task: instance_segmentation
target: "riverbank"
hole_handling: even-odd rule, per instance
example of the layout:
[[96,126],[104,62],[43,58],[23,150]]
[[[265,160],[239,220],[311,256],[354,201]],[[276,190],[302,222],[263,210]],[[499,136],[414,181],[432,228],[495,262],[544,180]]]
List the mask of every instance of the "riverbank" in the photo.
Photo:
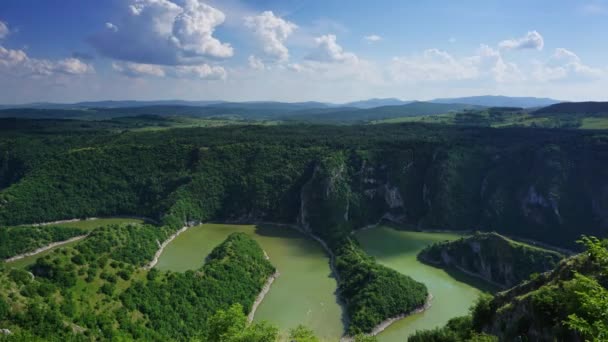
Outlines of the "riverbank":
[[77,236],[67,240],[52,243],[46,246],[37,249],[33,251],[25,253],[6,259],[4,261],[8,263],[23,259],[27,257],[31,257],[49,250],[60,246],[81,240],[87,237],[89,235],[80,235],[82,236]]
[[369,335],[372,336],[377,336],[393,324],[400,320],[412,315],[421,313],[429,309],[432,305],[433,295],[429,293],[425,302],[422,306],[411,311],[407,313],[402,314],[392,318],[387,319],[376,326]]
[[185,226],[173,234],[159,246],[159,250],[157,250],[153,259],[148,265],[144,267],[145,270],[149,270],[155,267],[158,262],[160,257],[167,246],[168,245],[176,238],[181,234],[188,230],[191,226]]
[[268,278],[262,289],[258,295],[252,306],[252,308],[248,316],[248,323],[252,323],[256,312],[259,306],[263,301],[266,296],[270,290],[272,285],[276,279],[280,276],[280,272],[276,271],[275,273]]
[[160,223],[153,219],[147,217],[137,216],[111,216],[113,217],[102,218],[96,217],[82,218],[78,218],[45,222],[39,223],[27,224],[17,225],[20,226],[28,226],[39,227],[53,225],[58,225],[77,222],[90,221],[100,220],[107,219],[128,219],[139,220],[157,225]]

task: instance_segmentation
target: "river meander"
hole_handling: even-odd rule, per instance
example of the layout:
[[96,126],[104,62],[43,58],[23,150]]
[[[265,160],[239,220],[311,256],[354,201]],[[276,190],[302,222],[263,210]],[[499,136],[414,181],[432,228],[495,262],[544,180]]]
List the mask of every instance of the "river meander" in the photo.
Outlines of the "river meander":
[[460,235],[449,233],[432,233],[401,231],[386,227],[377,227],[361,231],[356,234],[357,238],[367,253],[375,257],[378,262],[409,276],[416,280],[425,283],[434,298],[430,309],[422,313],[410,316],[393,324],[378,336],[380,342],[406,341],[407,337],[417,330],[430,329],[444,325],[451,318],[467,314],[469,308],[475,301],[482,291],[491,291],[492,289],[478,280],[458,273],[450,272],[421,263],[417,259],[417,254],[426,246],[435,242],[459,239]]
[[179,236],[165,248],[156,267],[161,270],[183,271],[197,269],[202,266],[206,256],[232,233],[243,232],[254,238],[268,254],[271,262],[278,270],[280,274],[256,312],[255,321],[266,320],[278,326],[283,334],[300,324],[304,324],[314,330],[317,335],[325,341],[337,341],[343,333],[344,327],[341,319],[342,311],[336,300],[335,292],[337,284],[331,273],[327,256],[318,243],[291,229],[272,226],[206,224],[188,230]]
[[[335,298],[336,280],[332,278],[327,257],[318,243],[291,229],[272,226],[206,224],[187,230],[167,246],[156,267],[161,270],[183,271],[198,269],[212,249],[234,232],[243,232],[253,237],[269,255],[270,260],[281,273],[255,314],[255,321],[265,320],[279,326],[284,336],[289,329],[301,324],[308,326],[324,341],[338,341],[343,332],[342,311]],[[434,297],[432,307],[424,313],[414,315],[397,322],[378,336],[381,342],[406,341],[407,337],[418,329],[429,329],[444,325],[451,318],[465,314],[483,289],[490,290],[476,280],[420,263],[416,258],[417,253],[430,243],[460,238],[457,234],[400,231],[385,227],[378,227],[358,232],[356,236],[366,251],[381,263],[426,284]]]

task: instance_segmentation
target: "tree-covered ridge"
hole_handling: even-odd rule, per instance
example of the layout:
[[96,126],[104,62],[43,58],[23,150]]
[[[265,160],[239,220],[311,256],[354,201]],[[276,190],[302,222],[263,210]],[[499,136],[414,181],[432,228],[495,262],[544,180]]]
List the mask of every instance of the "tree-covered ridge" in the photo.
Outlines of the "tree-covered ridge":
[[161,336],[182,340],[197,338],[211,341],[210,331],[206,323],[212,314],[221,309],[225,309],[235,303],[241,304],[245,314],[249,312],[255,299],[266,281],[275,271],[273,266],[265,258],[263,252],[257,243],[245,234],[235,233],[230,236],[220,245],[214,249],[201,269],[184,273],[167,273],[156,279],[154,269],[149,275],[152,281],[137,282],[120,296],[121,301],[127,310],[140,312],[147,322],[147,326]]
[[166,229],[147,225],[114,225],[97,229],[78,245],[59,249],[41,259],[27,271],[0,267],[0,325],[13,333],[2,337],[12,340],[91,340],[128,339],[165,341],[195,338],[206,341],[211,330],[208,325],[212,315],[220,309],[226,309],[232,304],[239,304],[245,314],[250,308],[266,280],[274,271],[274,267],[264,258],[264,253],[255,241],[243,234],[234,234],[215,249],[199,270],[185,273],[165,273],[154,270],[146,271],[140,267],[151,259],[157,248],[157,239],[162,238],[170,232]]
[[608,162],[608,138],[600,133],[522,129],[494,130],[481,128],[416,125],[388,125],[345,127],[295,125],[272,127],[245,126],[207,129],[185,129],[154,132],[140,132],[58,135],[47,133],[12,132],[10,137],[0,137],[0,146],[5,152],[8,184],[0,193],[0,224],[23,224],[44,220],[119,214],[164,217],[172,224],[180,225],[185,220],[267,220],[294,223],[302,216],[301,193],[308,200],[303,210],[312,215],[318,214],[313,200],[323,185],[323,172],[322,164],[338,157],[346,197],[342,208],[331,213],[337,223],[349,207],[346,230],[376,222],[382,218],[432,229],[474,229],[501,232],[570,247],[581,232],[602,236],[608,227],[608,170],[601,166]]
[[7,259],[25,253],[30,252],[54,242],[64,241],[74,237],[86,234],[86,230],[74,227],[50,226],[22,226],[20,227],[0,227],[0,259]]
[[339,277],[339,292],[341,297],[346,303],[346,308],[349,319],[348,334],[353,335],[364,333],[370,333],[374,328],[387,319],[409,314],[418,309],[423,309],[427,301],[429,294],[425,285],[415,281],[411,278],[379,264],[372,257],[367,255],[355,241],[351,240],[337,249],[335,266]]
[[163,211],[163,200],[181,184],[188,181],[187,165],[190,161],[189,156],[190,148],[186,146],[168,145],[147,146],[123,145],[119,147],[88,147],[71,149],[58,157],[50,157],[45,161],[44,166],[31,171],[24,179],[0,193],[0,222],[7,224],[30,222],[42,222],[70,218],[139,214],[143,216],[152,216],[159,211]]
[[585,252],[562,261],[553,271],[539,275],[507,291],[498,293],[495,297],[486,296],[482,298],[472,307],[470,316],[451,321],[446,327],[430,331],[419,332],[409,341],[480,341],[479,334],[489,334],[501,341],[521,340],[542,341],[605,341],[608,336],[608,241],[584,236],[581,242],[586,248]]
[[479,276],[495,284],[508,288],[528,279],[532,274],[545,272],[553,269],[564,256],[560,253],[514,241],[496,233],[477,233],[471,236],[454,241],[432,244],[419,253],[418,258],[424,262],[445,267],[454,267]]

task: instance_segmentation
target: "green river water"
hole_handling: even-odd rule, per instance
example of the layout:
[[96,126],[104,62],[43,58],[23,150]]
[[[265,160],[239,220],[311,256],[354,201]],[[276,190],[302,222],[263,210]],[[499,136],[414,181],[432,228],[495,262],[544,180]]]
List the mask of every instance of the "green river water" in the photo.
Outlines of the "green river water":
[[[206,256],[232,232],[244,232],[256,239],[268,254],[272,263],[281,273],[255,314],[255,321],[266,320],[279,326],[283,334],[300,323],[309,326],[324,341],[338,341],[345,328],[341,319],[342,311],[335,298],[336,282],[331,276],[327,256],[318,244],[295,231],[275,226],[205,224],[188,230],[167,246],[157,265],[159,270],[185,271],[200,268]],[[405,341],[409,335],[417,330],[437,327],[446,323],[449,319],[466,313],[481,291],[478,281],[460,276],[454,277],[443,270],[420,263],[416,258],[417,253],[427,245],[435,242],[460,238],[458,234],[428,233],[398,231],[384,226],[358,232],[356,236],[366,251],[381,263],[426,284],[434,297],[432,308],[423,313],[414,315],[393,324],[379,336],[380,342]]]
[[253,237],[269,255],[271,262],[281,274],[276,280],[255,314],[255,321],[268,321],[278,326],[283,334],[300,324],[304,324],[314,330],[317,335],[325,341],[337,341],[345,329],[341,321],[342,311],[336,300],[335,292],[337,284],[334,278],[332,278],[327,256],[318,243],[291,229],[272,226],[231,225],[206,224],[188,230],[176,238],[163,252],[156,267],[161,270],[183,271],[197,269],[202,266],[206,256],[232,233],[243,232]]
[[380,342],[405,341],[407,337],[417,330],[428,329],[443,326],[451,318],[467,314],[469,308],[474,302],[482,291],[489,291],[494,290],[476,279],[423,264],[416,259],[417,255],[427,244],[448,240],[454,240],[461,237],[457,234],[445,233],[429,233],[405,231],[400,231],[385,227],[378,227],[361,231],[356,234],[357,238],[367,253],[373,256],[382,264],[398,271],[426,284],[433,297],[432,306],[425,312],[407,317],[393,324],[378,336]]

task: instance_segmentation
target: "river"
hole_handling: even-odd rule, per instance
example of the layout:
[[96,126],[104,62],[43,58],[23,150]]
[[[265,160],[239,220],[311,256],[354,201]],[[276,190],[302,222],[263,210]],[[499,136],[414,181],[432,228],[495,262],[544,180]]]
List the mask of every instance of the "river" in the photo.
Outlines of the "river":
[[386,227],[376,227],[358,232],[356,236],[367,253],[375,257],[378,262],[409,276],[416,280],[425,283],[433,297],[433,301],[430,309],[422,313],[410,316],[393,324],[378,336],[380,342],[406,341],[407,337],[417,330],[430,329],[444,325],[451,318],[467,314],[469,308],[475,301],[481,292],[495,290],[476,279],[430,266],[419,262],[415,256],[426,246],[435,242],[459,239],[460,235],[448,233],[429,233],[405,231],[401,231]]
[[197,269],[202,266],[206,256],[232,233],[243,232],[254,238],[268,254],[270,262],[281,272],[257,310],[254,321],[268,321],[278,326],[284,337],[288,330],[302,324],[312,329],[324,341],[338,341],[344,330],[341,307],[337,303],[335,293],[337,284],[330,271],[328,258],[318,243],[291,229],[267,225],[258,226],[246,225],[207,224],[194,227],[183,233],[165,248],[156,267],[161,270],[183,271]]

